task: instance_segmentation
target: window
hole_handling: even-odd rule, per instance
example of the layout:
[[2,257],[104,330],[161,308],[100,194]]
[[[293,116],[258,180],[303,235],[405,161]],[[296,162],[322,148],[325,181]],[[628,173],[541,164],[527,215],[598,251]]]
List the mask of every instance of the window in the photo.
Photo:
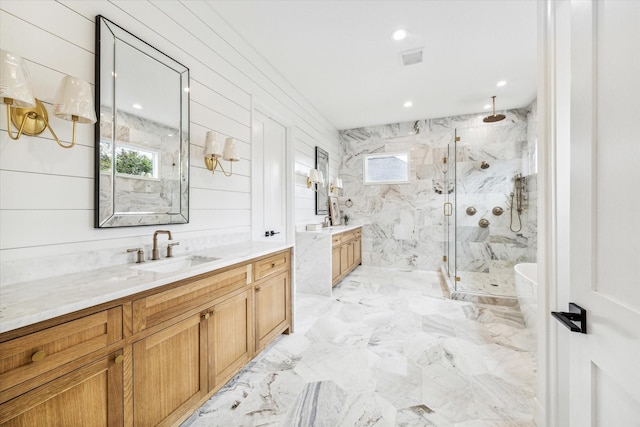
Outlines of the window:
[[364,184],[371,184],[409,183],[408,172],[408,153],[398,153],[394,154],[388,153],[380,154],[365,155],[364,160]]
[[[159,165],[159,152],[152,150],[117,143],[115,153],[115,171],[117,175],[122,175],[139,178],[158,179]],[[108,171],[111,169],[111,161],[110,144],[101,142],[100,171]]]

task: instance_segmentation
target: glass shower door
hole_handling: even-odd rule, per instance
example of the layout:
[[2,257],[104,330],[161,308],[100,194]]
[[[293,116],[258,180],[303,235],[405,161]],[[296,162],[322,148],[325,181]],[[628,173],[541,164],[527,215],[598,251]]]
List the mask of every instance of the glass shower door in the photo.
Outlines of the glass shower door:
[[442,190],[444,197],[443,211],[444,219],[444,243],[445,248],[444,263],[448,279],[455,285],[456,267],[456,230],[455,199],[456,195],[455,188],[456,178],[455,174],[456,154],[455,144],[456,136],[454,132],[452,141],[447,145],[445,153],[442,159],[440,160],[443,174],[443,183]]

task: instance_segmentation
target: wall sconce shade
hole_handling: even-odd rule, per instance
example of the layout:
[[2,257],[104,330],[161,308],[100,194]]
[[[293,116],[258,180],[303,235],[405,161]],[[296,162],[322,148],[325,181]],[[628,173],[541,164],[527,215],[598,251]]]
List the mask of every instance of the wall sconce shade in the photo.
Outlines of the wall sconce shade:
[[342,189],[343,187],[342,179],[335,177],[332,181],[330,187],[330,191],[332,194],[335,190],[339,189]]
[[[30,135],[38,135],[48,128],[56,143],[63,148],[70,148],[75,145],[76,131],[76,123],[92,124],[96,122],[96,117],[91,89],[88,83],[79,79],[68,76],[64,77],[54,100],[54,113],[57,117],[73,122],[72,140],[69,145],[63,144],[53,130],[49,123],[47,111],[42,102],[32,96],[29,77],[21,57],[0,49],[0,95],[7,107],[7,133],[11,139],[18,140],[23,134]],[[19,130],[15,137],[12,132],[11,123]]]
[[313,190],[317,192],[319,189],[324,187],[324,177],[321,171],[319,171],[316,169],[311,169],[307,178],[307,187],[311,189],[313,185]]
[[32,93],[29,75],[22,58],[5,50],[0,50],[0,97],[4,98],[3,103],[22,108],[29,107],[34,107],[36,103]]
[[207,156],[212,156],[216,158],[222,156],[222,149],[221,145],[217,139],[215,132],[211,131],[207,131],[205,140],[204,155]]
[[77,121],[84,124],[92,124],[96,122],[96,117],[90,84],[85,81],[71,76],[64,76],[55,96],[53,109],[55,117],[70,121]]
[[[203,153],[207,169],[215,173],[216,168],[219,166],[225,176],[231,176],[233,172],[232,173],[233,162],[239,161],[240,159],[236,142],[234,138],[226,138],[225,142],[224,151],[220,142],[217,137],[216,133],[212,131],[207,131],[205,139],[205,144]],[[220,158],[230,162],[230,172],[228,173],[225,171],[220,161]]]
[[234,138],[226,138],[225,142],[225,146],[223,155],[223,159],[232,162],[236,162],[240,160],[238,149]]

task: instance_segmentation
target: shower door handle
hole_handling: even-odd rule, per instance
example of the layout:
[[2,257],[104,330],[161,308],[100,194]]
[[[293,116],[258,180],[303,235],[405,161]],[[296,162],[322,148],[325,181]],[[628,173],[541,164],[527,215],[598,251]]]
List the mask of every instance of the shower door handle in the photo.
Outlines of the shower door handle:
[[[451,216],[453,212],[453,206],[451,202],[445,202],[444,205],[444,216]],[[448,208],[450,209],[447,209]]]

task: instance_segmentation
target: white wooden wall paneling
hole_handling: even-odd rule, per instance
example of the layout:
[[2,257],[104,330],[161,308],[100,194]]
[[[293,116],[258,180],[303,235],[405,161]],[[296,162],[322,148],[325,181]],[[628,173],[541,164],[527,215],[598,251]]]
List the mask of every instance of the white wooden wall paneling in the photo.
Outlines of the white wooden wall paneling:
[[[250,141],[250,127],[247,125],[243,125],[216,112],[201,105],[202,104],[191,103],[191,111],[190,109],[191,122],[195,123],[203,127],[210,128],[226,135],[239,139],[246,142]],[[201,138],[204,142],[205,134],[200,135],[192,135],[196,138]]]
[[[82,177],[75,177],[34,173],[17,172],[0,170],[0,192],[2,196],[2,209],[9,210],[34,210],[51,209],[54,205],[56,209],[67,210],[93,210],[93,198],[83,197],[77,197],[77,195],[92,194],[94,183],[93,179]],[[20,186],[13,185],[16,182],[20,182]]]
[[83,19],[80,15],[70,8],[58,2],[45,2],[38,0],[2,0],[2,9],[11,14],[24,20],[41,29],[57,36],[88,51],[93,52],[94,48],[94,42],[93,33],[95,28],[93,24],[90,20]]
[[229,209],[251,209],[251,195],[248,191],[244,193],[225,190],[203,189],[199,188],[192,188],[190,194],[193,194],[193,202],[190,207],[195,210],[207,210],[218,209],[222,210]]
[[192,168],[190,180],[195,188],[208,189],[243,192],[251,192],[251,180],[249,176],[235,175],[228,177],[223,176],[222,174],[217,172],[213,174],[205,168]]
[[200,104],[208,108],[218,112],[228,118],[247,125],[251,123],[251,114],[250,110],[231,100],[191,77],[190,90],[191,102]]
[[65,74],[73,75],[93,83],[94,78],[93,53],[68,42],[21,19],[0,10],[0,23],[2,27],[3,36],[2,45],[4,49],[17,53],[27,59],[59,71]]
[[67,150],[60,148],[52,139],[24,136],[17,141],[12,141],[4,130],[0,134],[0,170],[21,171],[47,174],[86,177],[93,177],[93,164],[94,148],[80,145]]

